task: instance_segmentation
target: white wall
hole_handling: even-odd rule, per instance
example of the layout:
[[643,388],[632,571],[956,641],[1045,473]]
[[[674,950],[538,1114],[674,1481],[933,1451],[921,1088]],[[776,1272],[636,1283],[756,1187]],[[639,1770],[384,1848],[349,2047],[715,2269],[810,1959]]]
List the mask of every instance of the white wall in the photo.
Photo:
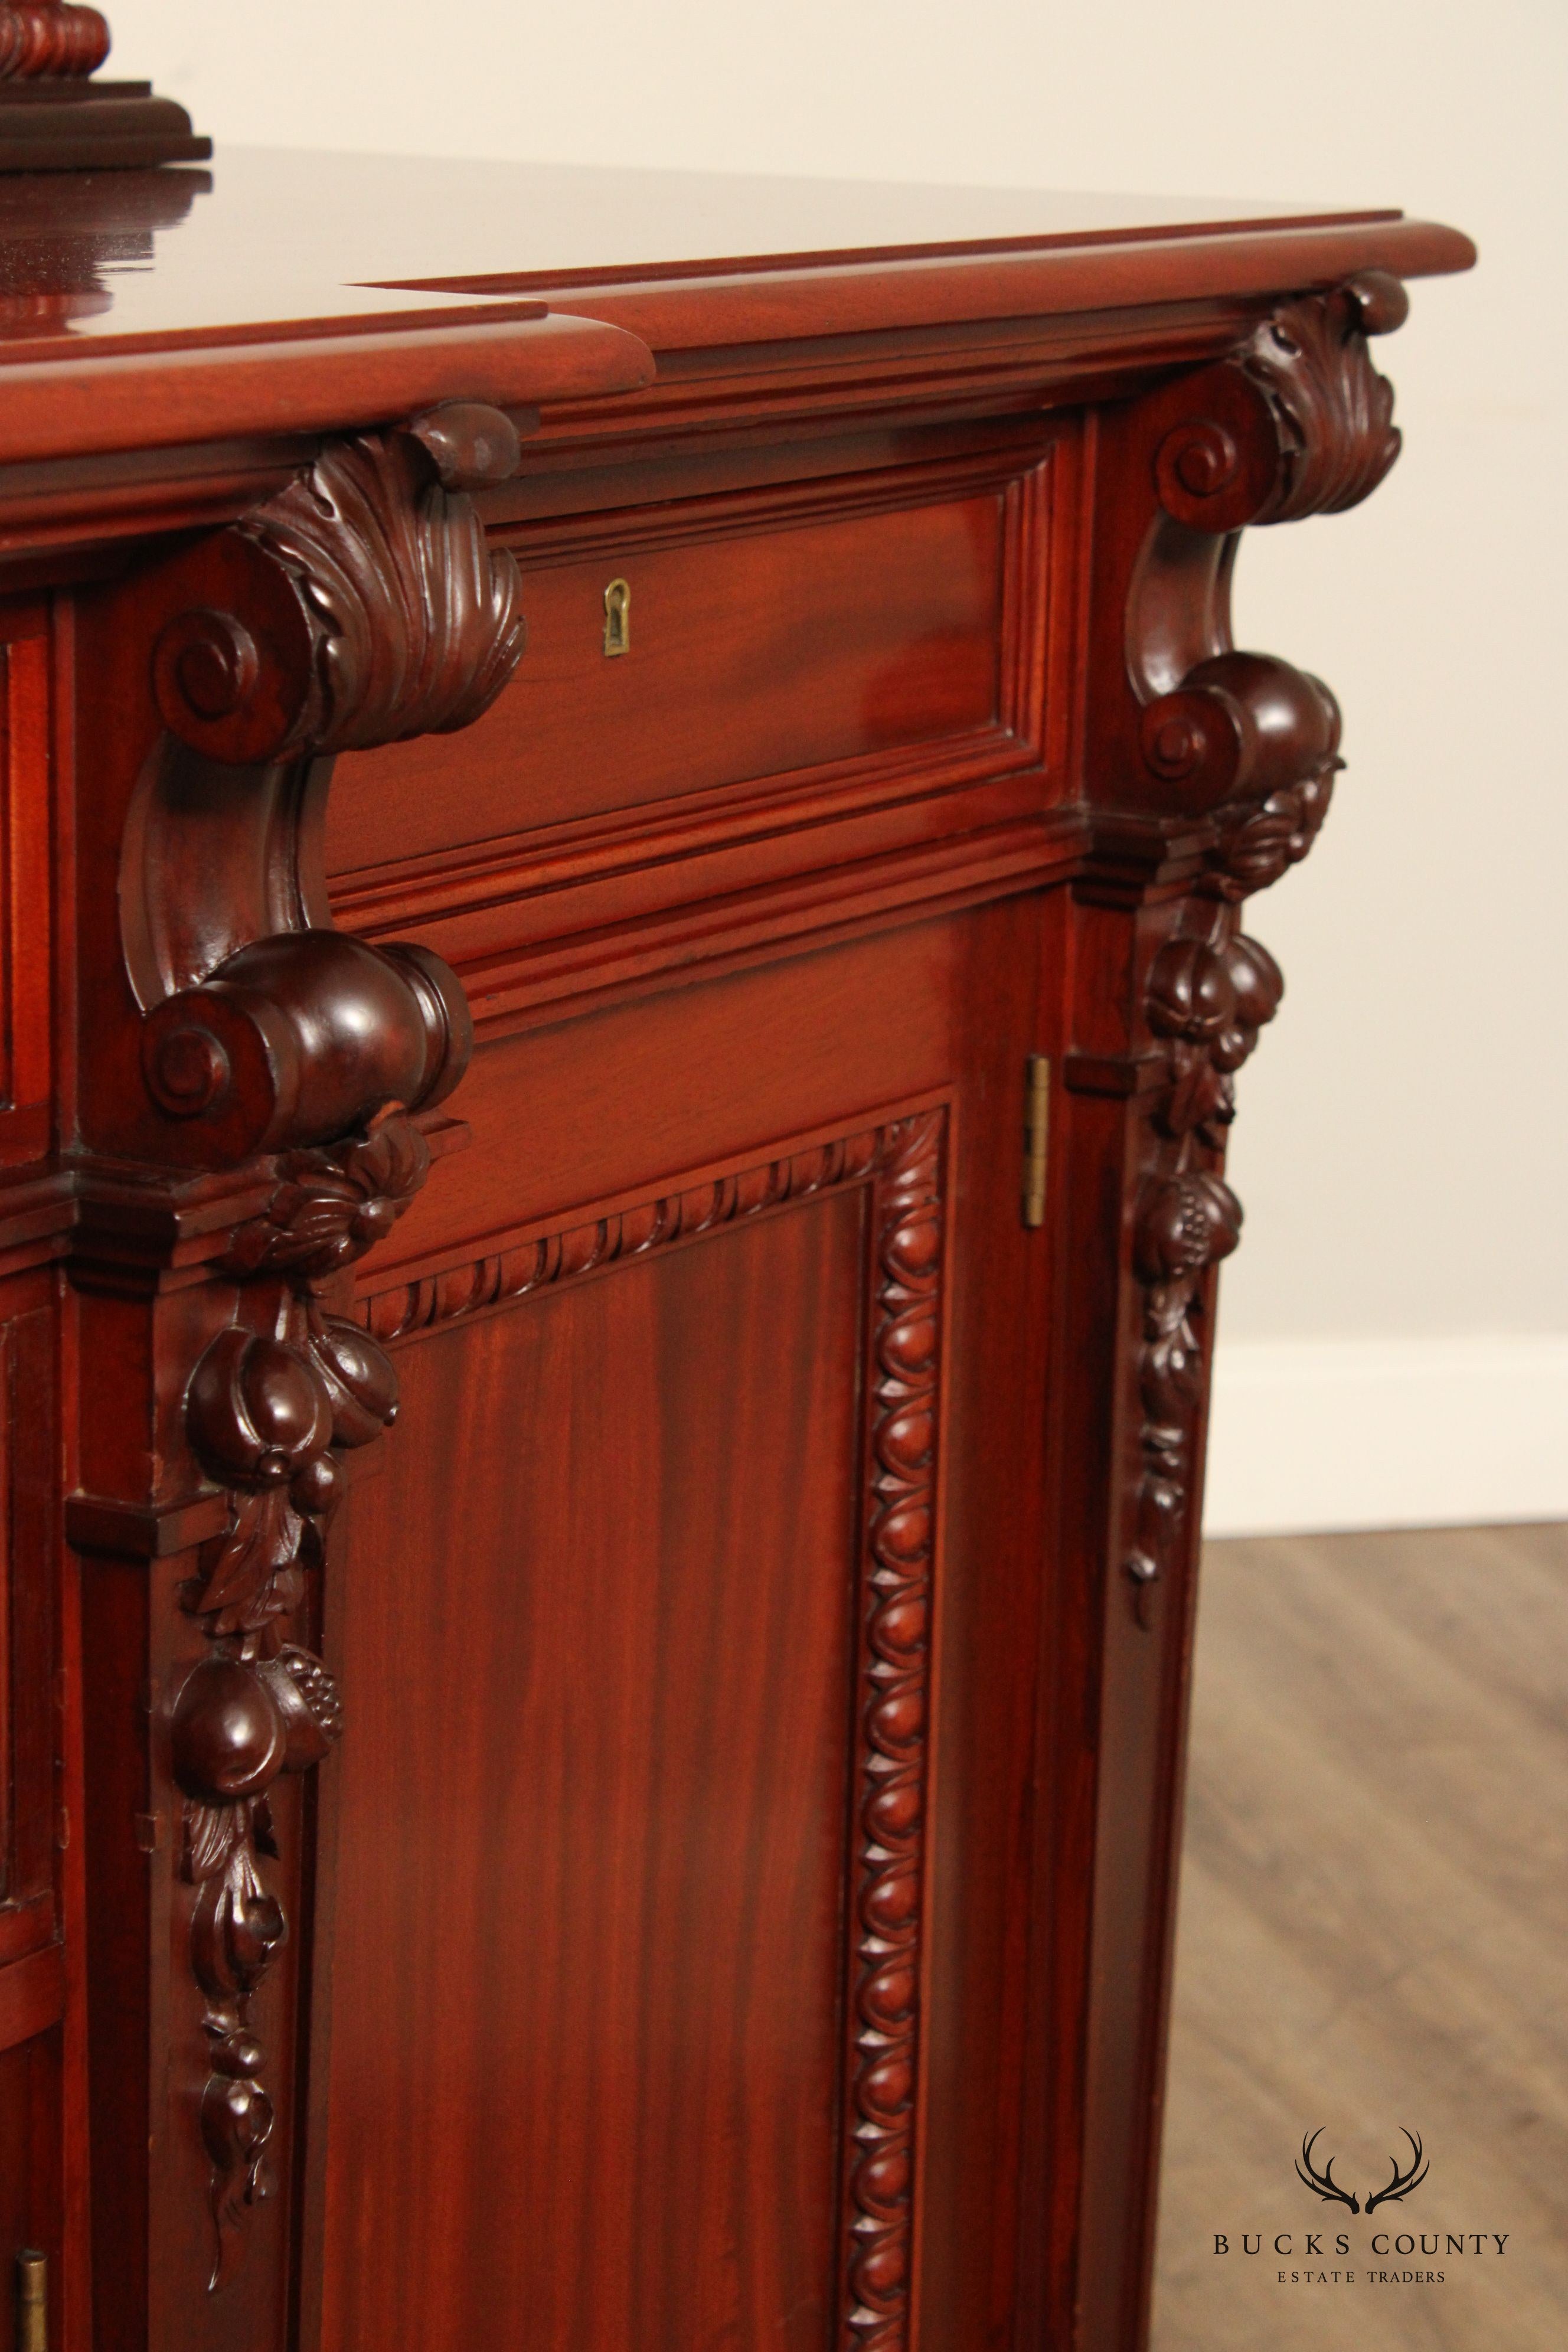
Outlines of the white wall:
[[1568,796],[1558,779],[1564,515],[1564,237],[1568,7],[1551,0],[789,0],[764,10],[721,0],[282,1],[218,11],[209,0],[110,0],[118,71],[150,75],[219,141],[911,179],[1397,204],[1465,226],[1483,250],[1476,276],[1416,287],[1413,318],[1384,360],[1398,382],[1407,451],[1386,487],[1353,514],[1251,535],[1238,596],[1240,635],[1328,677],[1345,706],[1350,767],[1334,817],[1310,863],[1257,906],[1252,921],[1287,968],[1287,1006],[1244,1080],[1233,1173],[1249,1211],[1247,1246],[1226,1273],[1209,1518],[1220,1528],[1568,1514],[1568,1250],[1559,1239],[1564,1152],[1561,877],[1568,867]]

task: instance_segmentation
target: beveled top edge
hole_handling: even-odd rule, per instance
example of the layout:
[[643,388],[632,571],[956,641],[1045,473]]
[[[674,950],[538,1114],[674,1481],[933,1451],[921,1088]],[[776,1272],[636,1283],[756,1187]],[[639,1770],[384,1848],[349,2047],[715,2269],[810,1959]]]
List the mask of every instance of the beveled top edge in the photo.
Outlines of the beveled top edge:
[[591,316],[637,335],[655,352],[1004,320],[1121,314],[1218,299],[1258,299],[1325,289],[1365,268],[1379,268],[1403,278],[1457,273],[1475,265],[1477,248],[1461,231],[1395,215],[1271,226],[1266,230],[987,249],[606,283],[555,283],[539,290],[553,313]]
[[1184,243],[1213,236],[1272,236],[1316,228],[1382,226],[1406,218],[1399,208],[1374,208],[1363,211],[1268,212],[1172,222],[1150,222],[1097,228],[1007,236],[965,236],[773,252],[717,254],[696,258],[416,278],[384,278],[363,282],[378,290],[468,294],[489,298],[543,293],[566,286],[577,289],[826,270],[941,259],[953,261],[994,256],[1087,250],[1103,247]]
[[[1065,338],[1079,373],[1099,350],[1123,373],[1130,334],[1144,368],[1189,357],[1196,310],[1206,352],[1247,332],[1260,305],[1375,268],[1409,277],[1467,268],[1475,250],[1458,233],[1383,209],[1346,213],[1192,200],[929,187],[227,150],[211,173],[179,171],[0,176],[0,467],[372,425],[448,397],[557,409],[643,394],[657,373],[748,377],[766,345],[831,347],[833,367],[858,367],[876,339],[938,333],[960,344],[1032,340],[1055,382]],[[911,398],[921,366],[912,342],[905,367]]]

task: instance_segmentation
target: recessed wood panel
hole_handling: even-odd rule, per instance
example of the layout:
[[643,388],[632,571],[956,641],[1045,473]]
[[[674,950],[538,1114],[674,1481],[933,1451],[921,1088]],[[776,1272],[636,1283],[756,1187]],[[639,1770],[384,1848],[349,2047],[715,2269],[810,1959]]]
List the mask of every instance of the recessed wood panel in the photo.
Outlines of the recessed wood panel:
[[40,1158],[48,1145],[53,1076],[50,1012],[51,940],[51,764],[50,650],[46,613],[37,604],[17,602],[0,608],[0,1165]]
[[333,2352],[405,2343],[436,2352],[506,2340],[542,2352],[679,2352],[719,2344],[826,2352],[837,2307],[847,1875],[854,1764],[866,1202],[865,1186],[840,1189],[447,1329],[400,1352],[405,1412],[384,1468],[358,1495],[340,1644],[353,1710],[338,1777],[322,2346]]
[[[749,532],[647,545],[647,518],[629,525],[624,550],[597,532],[592,557],[523,566],[529,646],[517,677],[492,711],[458,740],[439,736],[347,756],[340,762],[329,817],[328,867],[340,876],[448,847],[984,730],[997,723],[1000,690],[1004,493],[994,487],[973,496]],[[629,584],[629,650],[606,656],[605,590],[617,577]]]
[[55,1781],[58,1733],[50,1684],[55,1654],[55,1612],[48,1591],[26,1580],[48,1555],[55,1434],[51,1331],[48,1314],[32,1289],[28,1307],[0,1320],[0,1965],[50,1941],[57,1929]]

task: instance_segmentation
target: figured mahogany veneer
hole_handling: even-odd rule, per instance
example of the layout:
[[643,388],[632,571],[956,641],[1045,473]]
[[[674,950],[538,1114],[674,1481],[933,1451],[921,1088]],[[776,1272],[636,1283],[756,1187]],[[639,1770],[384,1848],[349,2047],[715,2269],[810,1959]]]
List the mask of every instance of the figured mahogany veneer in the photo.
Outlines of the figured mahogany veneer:
[[216,172],[0,182],[0,2253],[47,2256],[51,2352],[627,2352],[774,2344],[798,2352],[1136,2352],[1144,2341],[1186,1674],[1215,1273],[1241,1230],[1223,1162],[1236,1081],[1284,986],[1241,906],[1310,848],[1341,765],[1339,711],[1320,681],[1234,643],[1229,598],[1239,533],[1363,499],[1399,451],[1372,342],[1404,318],[1402,277],[1466,266],[1463,238],[1401,217],[620,175],[235,157]]

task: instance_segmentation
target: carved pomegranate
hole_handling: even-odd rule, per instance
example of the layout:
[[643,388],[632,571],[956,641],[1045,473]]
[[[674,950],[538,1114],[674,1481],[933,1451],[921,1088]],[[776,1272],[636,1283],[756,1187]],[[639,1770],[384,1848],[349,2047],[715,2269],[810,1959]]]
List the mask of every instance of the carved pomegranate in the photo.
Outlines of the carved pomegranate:
[[200,1663],[188,1676],[175,1706],[172,1727],[174,1767],[182,1789],[200,1802],[212,1805],[227,1804],[262,1793],[283,1769],[289,1734],[272,1691],[241,1659],[216,1656]]
[[226,1483],[261,1486],[283,1483],[331,1441],[331,1419],[323,1389],[301,1357],[285,1344],[232,1326],[210,1343],[193,1374],[187,1402],[187,1427],[203,1463]]
[[362,1445],[375,1437],[396,1418],[398,1381],[391,1360],[376,1340],[357,1325],[338,1318],[326,1318],[313,1340],[312,1355],[324,1381],[331,1409],[331,1443],[347,1446]]

